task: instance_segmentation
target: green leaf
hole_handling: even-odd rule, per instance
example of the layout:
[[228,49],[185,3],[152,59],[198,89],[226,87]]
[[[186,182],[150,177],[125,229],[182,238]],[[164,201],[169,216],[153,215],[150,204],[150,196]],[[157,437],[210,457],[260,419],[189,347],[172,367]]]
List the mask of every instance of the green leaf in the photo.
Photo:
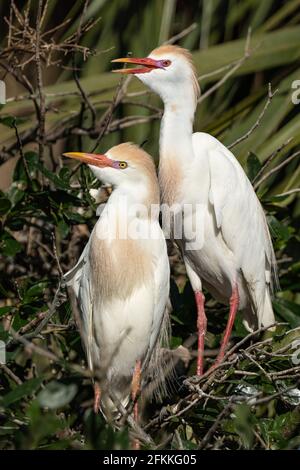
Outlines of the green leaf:
[[3,307],[0,307],[0,318],[3,315],[5,315],[11,311],[14,307],[12,306],[7,306]]
[[21,251],[22,251],[23,247],[20,243],[11,236],[8,232],[4,232],[1,237],[0,244],[0,251],[6,256],[14,256]]
[[62,189],[70,189],[69,184],[63,180],[58,176],[54,173],[49,170],[44,166],[40,163],[39,165],[39,169],[42,173],[45,176],[53,183],[54,183],[57,188]]
[[67,224],[63,219],[59,221],[57,226],[61,237],[63,239],[69,234],[70,230],[70,228],[68,224]]
[[22,218],[12,216],[7,220],[6,224],[8,227],[9,228],[14,231],[19,231],[23,229],[25,224],[26,224],[26,220]]
[[4,215],[4,214],[8,213],[11,207],[11,203],[9,199],[1,196],[0,199],[0,215]]
[[273,300],[273,303],[275,311],[278,314],[286,321],[289,323],[292,328],[296,328],[300,326],[300,306],[297,304],[288,301],[283,299],[278,298]]
[[27,121],[23,118],[17,118],[13,116],[1,116],[0,119],[0,124],[4,125],[4,126],[12,128],[12,127],[17,126]]
[[288,227],[284,225],[274,216],[271,215],[267,217],[268,223],[271,230],[272,235],[273,235],[277,238],[275,239],[280,239],[286,242],[288,241],[291,235],[290,232],[289,227]]
[[252,182],[260,170],[262,166],[259,159],[258,158],[253,152],[250,152],[248,157],[247,160],[247,174],[251,182]]
[[250,407],[244,404],[240,404],[235,407],[234,416],[235,414],[234,421],[234,426],[236,431],[242,439],[243,445],[246,449],[251,449],[254,437],[253,430],[254,419]]
[[66,385],[62,383],[55,381],[51,381],[53,382],[48,383],[44,389],[40,392],[37,398],[40,405],[43,407],[51,409],[55,409],[63,407],[72,401],[75,396],[77,392],[77,388],[76,384],[72,384]]
[[10,392],[4,396],[0,402],[3,406],[7,407],[14,403],[18,402],[18,401],[27,396],[29,396],[33,394],[40,386],[43,380],[42,378],[38,377],[39,378],[34,378],[27,381],[22,384],[17,386]]
[[30,173],[33,172],[38,169],[39,163],[39,158],[37,153],[32,151],[29,151],[24,154],[25,159],[27,163],[28,169]]
[[39,282],[30,287],[26,292],[24,296],[24,301],[25,303],[32,300],[33,298],[41,296],[43,293],[45,288],[48,286],[49,282],[47,281],[42,281],[44,282]]

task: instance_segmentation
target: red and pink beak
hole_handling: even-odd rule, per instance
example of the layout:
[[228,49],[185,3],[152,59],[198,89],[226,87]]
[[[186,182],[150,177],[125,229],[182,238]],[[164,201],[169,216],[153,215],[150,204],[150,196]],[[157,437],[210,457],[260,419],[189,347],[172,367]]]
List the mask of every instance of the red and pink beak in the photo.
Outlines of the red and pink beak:
[[77,152],[70,152],[62,154],[64,155],[64,156],[78,160],[84,163],[102,168],[107,167],[114,167],[114,162],[105,155],[100,154],[96,154]]
[[135,74],[148,73],[155,69],[164,69],[164,67],[161,60],[157,60],[147,57],[145,58],[120,58],[112,60],[112,62],[131,64],[139,65],[141,67],[133,68],[127,68],[112,70],[112,72],[126,74]]

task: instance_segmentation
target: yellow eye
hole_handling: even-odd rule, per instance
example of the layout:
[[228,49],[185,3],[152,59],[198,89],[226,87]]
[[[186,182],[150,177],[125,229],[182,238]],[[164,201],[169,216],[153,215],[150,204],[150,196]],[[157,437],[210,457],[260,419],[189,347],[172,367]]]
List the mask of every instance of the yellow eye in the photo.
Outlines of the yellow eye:
[[128,165],[127,164],[125,161],[120,161],[119,163],[119,167],[120,169],[124,169],[127,168]]

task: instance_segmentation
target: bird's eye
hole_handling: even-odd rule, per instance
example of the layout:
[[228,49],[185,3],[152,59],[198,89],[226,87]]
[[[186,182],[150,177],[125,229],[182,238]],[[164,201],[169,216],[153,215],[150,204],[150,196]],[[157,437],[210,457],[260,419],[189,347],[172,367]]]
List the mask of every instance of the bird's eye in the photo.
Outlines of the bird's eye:
[[118,165],[120,169],[124,169],[127,168],[128,165],[127,164],[125,161],[120,161]]
[[162,64],[164,67],[168,67],[171,63],[171,61],[169,60],[164,60],[163,59]]

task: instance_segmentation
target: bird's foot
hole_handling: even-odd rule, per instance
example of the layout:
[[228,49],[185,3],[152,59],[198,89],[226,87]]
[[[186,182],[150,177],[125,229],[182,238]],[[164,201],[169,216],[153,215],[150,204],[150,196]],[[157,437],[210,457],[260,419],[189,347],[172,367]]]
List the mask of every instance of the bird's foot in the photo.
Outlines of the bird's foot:
[[96,414],[98,413],[100,408],[101,394],[101,390],[99,384],[96,382],[94,386],[94,411]]
[[197,308],[197,317],[198,339],[198,343],[197,366],[196,372],[197,376],[203,375],[204,363],[204,345],[207,326],[207,319],[205,313],[204,302],[205,304],[205,298],[202,292],[196,291],[195,293],[195,297]]
[[[138,404],[137,397],[138,399],[138,394],[140,391],[141,369],[141,361],[137,361],[133,375],[131,389],[131,393],[132,399],[134,403],[133,413],[134,415],[134,419],[137,424],[138,421]],[[132,446],[133,450],[139,450],[140,448],[140,443],[138,439],[134,439],[132,443]]]
[[227,349],[231,334],[237,311],[239,306],[239,294],[237,285],[232,289],[232,294],[230,298],[230,310],[228,319],[223,339],[222,340],[220,348],[218,355],[214,364],[210,367],[209,372],[213,370],[223,362],[225,354]]

